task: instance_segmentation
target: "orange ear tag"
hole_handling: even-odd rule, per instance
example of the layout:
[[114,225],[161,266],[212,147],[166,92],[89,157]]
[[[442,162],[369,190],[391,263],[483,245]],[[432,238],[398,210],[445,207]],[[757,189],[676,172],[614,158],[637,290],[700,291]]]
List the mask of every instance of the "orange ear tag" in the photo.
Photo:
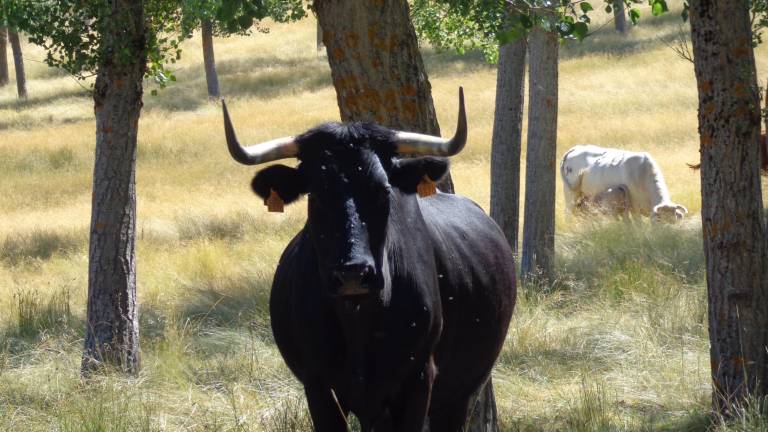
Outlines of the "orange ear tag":
[[433,195],[437,193],[436,183],[430,179],[427,175],[424,175],[421,180],[417,187],[417,191],[420,197],[427,197]]
[[271,188],[270,196],[265,200],[265,204],[267,207],[269,212],[275,212],[282,213],[284,210],[284,202],[275,190]]

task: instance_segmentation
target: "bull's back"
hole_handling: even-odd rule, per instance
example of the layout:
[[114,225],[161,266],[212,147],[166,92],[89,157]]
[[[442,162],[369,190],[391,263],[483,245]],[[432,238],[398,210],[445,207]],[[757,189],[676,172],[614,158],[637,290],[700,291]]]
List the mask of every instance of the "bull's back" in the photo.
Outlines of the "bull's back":
[[470,200],[456,195],[439,194],[420,201],[423,216],[429,228],[435,251],[443,312],[443,330],[436,353],[436,363],[439,371],[434,396],[433,404],[439,411],[440,404],[467,391],[471,391],[489,372],[503,344],[515,302],[516,291],[515,268],[512,252],[502,232],[493,220],[484,213],[482,209]]

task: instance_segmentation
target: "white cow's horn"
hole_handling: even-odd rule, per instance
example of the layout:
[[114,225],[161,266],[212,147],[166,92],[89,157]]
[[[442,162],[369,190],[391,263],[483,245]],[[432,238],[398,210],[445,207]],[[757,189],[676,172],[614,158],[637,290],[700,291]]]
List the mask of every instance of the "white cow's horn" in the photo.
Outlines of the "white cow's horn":
[[280,159],[296,157],[298,154],[298,146],[293,136],[280,138],[245,147],[241,146],[238,141],[230,118],[228,112],[226,104],[222,98],[225,132],[228,148],[230,153],[235,160],[246,165],[254,165],[268,162]]

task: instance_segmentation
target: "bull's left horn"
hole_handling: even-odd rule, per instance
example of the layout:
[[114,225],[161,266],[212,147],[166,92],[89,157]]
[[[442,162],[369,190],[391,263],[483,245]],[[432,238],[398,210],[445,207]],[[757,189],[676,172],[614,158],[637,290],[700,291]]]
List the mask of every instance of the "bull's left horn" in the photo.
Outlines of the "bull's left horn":
[[222,98],[225,133],[228,148],[232,157],[237,161],[246,165],[254,165],[268,162],[280,159],[296,157],[298,154],[298,146],[293,136],[280,138],[257,144],[245,147],[241,146],[238,141],[227,108],[226,104]]
[[425,155],[448,156],[452,156],[459,153],[463,148],[467,140],[467,124],[464,100],[463,88],[459,87],[459,109],[457,127],[454,135],[451,139],[446,139],[430,135],[399,131],[395,133],[396,148],[396,152],[400,154]]

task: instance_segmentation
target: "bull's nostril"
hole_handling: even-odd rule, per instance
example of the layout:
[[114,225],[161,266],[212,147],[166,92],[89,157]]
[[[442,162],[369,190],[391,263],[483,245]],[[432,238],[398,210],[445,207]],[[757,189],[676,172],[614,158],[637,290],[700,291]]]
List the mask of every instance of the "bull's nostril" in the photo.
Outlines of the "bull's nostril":
[[345,264],[334,270],[333,275],[336,282],[340,284],[353,283],[359,284],[367,282],[370,277],[373,273],[373,269],[372,266],[365,264]]

